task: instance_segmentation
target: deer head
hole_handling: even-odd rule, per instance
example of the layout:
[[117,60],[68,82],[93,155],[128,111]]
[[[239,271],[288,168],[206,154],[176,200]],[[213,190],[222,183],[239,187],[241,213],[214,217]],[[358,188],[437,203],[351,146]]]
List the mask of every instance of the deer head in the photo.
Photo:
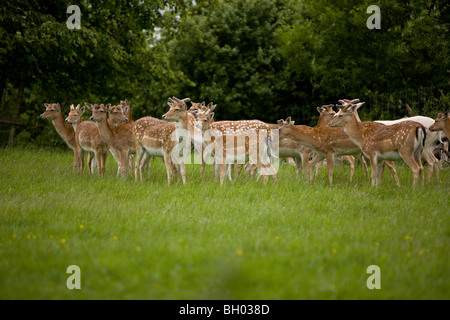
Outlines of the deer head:
[[108,113],[111,107],[111,104],[107,104],[107,105],[102,104],[98,105],[96,104],[93,106],[89,107],[87,103],[86,105],[92,113],[92,115],[89,119],[92,121],[101,122],[101,121],[105,121],[107,118],[107,111]]
[[187,116],[187,109],[186,102],[190,101],[189,97],[181,100],[175,97],[171,97],[173,98],[169,98],[169,100],[168,104],[170,107],[169,111],[162,116],[163,119],[176,121],[185,120]]
[[85,109],[85,107],[80,107],[80,104],[78,104],[75,108],[73,104],[70,106],[70,110],[68,116],[65,120],[68,123],[77,123],[81,122],[82,114],[84,113]]
[[213,105],[212,101],[211,103],[209,103],[207,107],[203,105],[199,111],[197,112],[195,116],[196,122],[195,126],[202,131],[207,130],[209,123],[213,120],[214,114],[213,110],[214,110],[217,105]]
[[[355,104],[351,102],[346,102],[344,101],[343,105],[337,106],[339,110],[335,115],[333,119],[329,122],[329,126],[345,126],[346,123],[352,118],[354,114],[365,102],[357,103]],[[353,100],[351,101],[359,100],[357,99]]]
[[443,113],[439,113],[436,119],[434,124],[430,126],[429,130],[432,131],[441,131],[441,130],[445,131],[446,126],[450,128],[450,112],[446,111],[448,112]]
[[59,103],[44,103],[44,105],[46,108],[45,112],[40,115],[41,118],[48,119],[56,119],[56,118],[60,113],[61,115],[61,108]]
[[114,126],[117,126],[125,122],[128,122],[129,120],[126,116],[129,106],[127,105],[124,107],[119,104],[120,105],[110,107],[108,111],[109,115],[109,118],[111,122]]

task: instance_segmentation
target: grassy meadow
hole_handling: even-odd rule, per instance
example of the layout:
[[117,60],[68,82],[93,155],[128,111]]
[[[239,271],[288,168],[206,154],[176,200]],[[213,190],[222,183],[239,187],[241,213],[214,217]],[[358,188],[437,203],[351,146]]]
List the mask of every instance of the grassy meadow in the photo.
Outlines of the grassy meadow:
[[[349,167],[346,163],[335,170],[333,186],[329,186],[325,166],[321,171],[318,179],[311,183],[296,178],[295,166],[281,164],[276,184],[270,180],[267,185],[243,176],[222,186],[214,179],[212,166],[208,166],[203,180],[199,177],[200,165],[187,165],[187,185],[178,181],[168,187],[163,162],[157,159],[152,162],[150,180],[137,184],[131,176],[126,181],[116,177],[117,164],[109,154],[106,177],[72,174],[72,151],[17,148],[0,149],[0,299],[450,299],[450,170],[440,171],[440,185],[433,181],[425,186],[411,187],[412,172],[399,163],[397,167],[402,188],[397,188],[387,169],[381,187],[372,188],[360,164],[356,168],[354,181],[349,183]],[[81,290],[69,290],[66,285],[69,265],[78,265],[81,271]],[[381,274],[381,289],[369,290],[366,285],[369,265],[379,265]]]

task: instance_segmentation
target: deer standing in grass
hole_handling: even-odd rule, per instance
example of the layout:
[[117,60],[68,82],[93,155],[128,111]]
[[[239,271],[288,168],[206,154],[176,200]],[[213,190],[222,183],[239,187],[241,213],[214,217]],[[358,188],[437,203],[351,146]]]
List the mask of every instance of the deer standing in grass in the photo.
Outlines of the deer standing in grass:
[[[93,113],[89,120],[96,121],[100,135],[107,144],[116,161],[117,161],[122,178],[126,178],[128,173],[129,157],[130,152],[134,151],[135,145],[131,130],[131,126],[128,122],[128,118],[124,115],[127,113],[128,105],[124,108],[120,105],[116,106],[106,105],[93,105],[86,103],[86,107]],[[110,117],[106,117],[108,113]]]
[[387,126],[373,122],[359,122],[355,114],[358,108],[365,103],[361,102],[356,104],[350,103],[343,106],[338,106],[339,111],[330,123],[330,126],[345,125],[344,131],[357,146],[361,149],[365,156],[370,159],[371,167],[371,178],[372,186],[376,186],[380,184],[382,171],[382,160],[388,160],[395,161],[403,159],[413,172],[413,186],[415,186],[419,177],[423,184],[423,168],[420,160],[421,154],[426,138],[426,128],[422,125],[418,123],[410,121],[401,122],[393,125]]
[[[189,128],[189,123],[186,104],[188,99],[180,100],[174,97],[173,101],[169,102],[170,110],[162,117],[164,118],[177,121],[177,123],[170,122],[150,117],[146,117],[139,119],[133,123],[132,129],[136,147],[135,174],[135,179],[138,180],[138,174],[142,182],[142,167],[139,165],[145,153],[147,153],[151,156],[156,157],[163,157],[167,173],[168,183],[170,185],[172,181],[175,168],[179,168],[182,178],[183,184],[186,184],[185,169],[185,164],[183,160],[178,164],[174,164],[172,157],[172,153],[175,147],[178,143],[177,128],[184,129],[186,133]],[[183,143],[186,143],[185,139],[189,137],[183,137]]]
[[73,126],[65,122],[61,111],[61,107],[59,103],[45,103],[44,105],[46,108],[45,112],[40,115],[41,118],[46,119],[50,119],[57,132],[63,139],[66,143],[74,152],[73,169],[74,172],[78,171],[80,163],[79,158],[79,149],[76,141],[75,132]]
[[[80,157],[80,171],[82,174],[84,167],[84,153],[86,152],[94,154],[97,165],[98,174],[102,176],[104,175],[107,155],[109,150],[108,145],[102,138],[99,133],[97,126],[93,121],[82,121],[82,115],[86,108],[79,105],[75,107],[72,105],[68,116],[65,121],[72,124],[74,130]],[[90,169],[90,174],[94,174],[90,163],[92,156],[88,157],[88,165]]]
[[[422,160],[427,164],[429,168],[428,170],[427,181],[429,181],[434,171],[436,182],[439,182],[439,163],[438,159],[434,156],[433,152],[433,148],[436,143],[440,141],[440,135],[433,132],[427,131],[427,133],[424,147],[422,151]],[[395,120],[377,120],[373,122],[378,123],[385,125],[391,125],[396,124],[400,122],[407,121],[413,121],[419,123],[425,127],[425,128],[429,129],[434,122],[432,118],[421,116],[415,116],[412,112],[411,108],[407,104],[406,106],[410,117],[403,118]],[[347,99],[339,100],[343,107],[344,106],[360,102],[359,99],[349,100]],[[355,115],[358,121],[361,121],[356,110]],[[390,162],[385,164],[390,165]]]
[[[294,122],[289,117],[286,121],[282,120],[278,121],[280,132],[279,136],[281,140],[285,137],[289,137],[310,148],[317,152],[319,155],[309,162],[309,167],[312,168],[315,164],[324,159],[326,159],[327,163],[329,182],[331,186],[333,181],[334,161],[335,156],[348,155],[357,155],[361,153],[360,149],[347,135],[344,131],[344,128],[333,128],[328,126],[312,127],[314,128],[308,127],[294,126]],[[398,186],[398,178],[394,169],[392,173]]]
[[[428,166],[428,170],[427,181],[430,181],[432,175],[435,174],[436,182],[439,182],[439,163],[438,159],[434,156],[433,152],[433,148],[436,143],[440,141],[440,137],[438,133],[428,131],[426,137],[424,147],[422,153],[422,159]],[[431,118],[422,116],[415,116],[411,117],[395,120],[388,120],[390,121],[378,120],[374,122],[380,123],[386,125],[392,125],[400,122],[407,121],[413,121],[419,123],[429,130],[435,121]]]
[[[251,159],[256,165],[260,174],[262,173],[265,184],[270,174],[276,182],[276,171],[270,163],[263,160],[269,160],[265,156],[268,148],[267,137],[270,136],[270,131],[274,126],[258,120],[242,120],[240,121],[217,121],[209,124],[209,129],[206,136],[211,136],[207,140],[211,141],[205,152],[214,154],[216,169],[216,177],[218,167],[219,171],[220,184],[223,185],[225,175],[226,171],[226,167],[238,160],[239,162]],[[256,160],[254,155],[253,150],[256,154]],[[263,138],[259,139],[262,133]]]
[[204,157],[203,150],[207,147],[203,139],[203,133],[209,129],[209,125],[214,121],[214,111],[217,105],[216,105],[211,102],[206,107],[205,102],[200,103],[192,103],[192,106],[189,110],[189,114],[193,116],[189,118],[190,122],[190,125],[194,128],[191,136],[194,146],[200,155],[202,160],[200,174],[202,177],[203,175],[206,163]]
[[[328,126],[328,124],[333,118],[336,113],[333,109],[334,103],[329,105],[325,105],[317,108],[320,115],[318,122],[317,127]],[[350,182],[352,182],[354,174],[355,166],[355,158],[351,155],[345,155],[344,158],[349,162],[350,166]],[[367,165],[361,153],[360,152],[359,158],[366,174],[369,175]],[[315,177],[317,178],[320,169],[323,163],[323,160],[316,164],[315,169],[316,167],[316,172]],[[312,163],[315,163],[316,159],[311,159]],[[312,173],[312,167],[311,169],[311,175]]]

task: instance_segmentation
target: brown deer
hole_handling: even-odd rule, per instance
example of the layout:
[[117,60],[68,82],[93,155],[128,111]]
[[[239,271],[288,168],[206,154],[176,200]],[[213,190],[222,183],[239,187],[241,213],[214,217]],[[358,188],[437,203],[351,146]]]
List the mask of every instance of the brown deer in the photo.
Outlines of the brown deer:
[[[232,164],[236,160],[244,163],[249,159],[256,165],[261,175],[263,175],[264,183],[267,183],[267,176],[271,175],[274,181],[276,181],[276,171],[271,164],[266,161],[269,159],[263,159],[269,146],[267,139],[270,135],[272,129],[275,129],[274,125],[268,124],[259,120],[242,120],[240,121],[217,121],[209,124],[209,130],[206,131],[206,141],[212,141],[204,152],[214,154],[216,169],[216,177],[219,170],[220,185],[223,185],[227,165]],[[253,152],[257,152],[256,156]],[[260,139],[262,135],[263,139]]]
[[[163,157],[165,164],[167,173],[168,183],[170,185],[172,181],[175,168],[179,168],[184,185],[186,183],[185,170],[185,162],[181,161],[175,165],[172,158],[176,154],[172,154],[177,143],[178,145],[177,128],[184,129],[186,133],[189,128],[189,122],[187,112],[186,102],[190,100],[186,99],[181,100],[174,98],[169,102],[170,110],[162,117],[170,120],[176,120],[177,124],[158,119],[151,117],[144,117],[134,122],[132,126],[136,146],[135,175],[135,179],[138,180],[138,172],[142,182],[142,169],[139,165],[145,153],[147,153],[151,156],[156,157]],[[183,142],[186,143],[185,139],[189,137],[183,137]]]
[[193,122],[190,117],[191,126],[194,128],[191,137],[194,146],[199,153],[200,154],[202,163],[201,164],[200,176],[203,176],[204,171],[206,163],[204,157],[203,150],[207,147],[203,139],[203,133],[209,129],[209,125],[214,121],[214,111],[217,105],[216,105],[211,102],[206,107],[205,102],[201,103],[193,103],[189,111],[193,118]]
[[350,103],[338,107],[339,111],[330,123],[330,126],[345,125],[344,129],[346,133],[355,144],[361,149],[365,156],[369,158],[371,163],[371,176],[372,186],[379,185],[381,181],[382,167],[382,160],[388,160],[395,161],[403,159],[413,172],[413,186],[416,184],[419,176],[423,184],[423,168],[420,159],[426,136],[426,128],[417,122],[409,121],[402,122],[388,126],[369,121],[360,123],[354,113],[364,102],[356,104]]
[[439,113],[433,125],[431,125],[429,129],[434,132],[437,131],[443,131],[449,140],[450,138],[450,112],[447,112],[443,113]]
[[[100,135],[96,124],[91,121],[82,121],[82,116],[86,108],[79,105],[75,107],[72,105],[68,116],[65,121],[72,124],[78,146],[80,157],[80,171],[82,174],[84,167],[84,153],[86,152],[94,154],[97,165],[98,173],[100,176],[104,176],[107,155],[109,149],[107,144]],[[90,163],[92,156],[88,158],[88,164],[90,169],[90,173],[93,174]]]
[[[317,108],[320,115],[318,122],[317,127],[324,126],[328,126],[328,124],[333,118],[336,113],[333,109],[334,104],[325,105]],[[351,155],[342,156],[350,163],[350,182],[352,182],[354,174],[355,166],[355,158]],[[365,160],[361,153],[358,156],[365,172],[367,176],[369,175],[366,161]],[[315,169],[316,167],[316,172],[315,177],[317,178],[320,169],[323,163],[323,160],[316,164]],[[312,163],[314,163],[316,159],[312,159]],[[312,175],[312,170],[311,173]]]
[[66,143],[74,152],[73,169],[74,172],[78,171],[80,163],[79,156],[79,152],[75,136],[75,132],[73,126],[65,122],[61,111],[61,107],[59,103],[45,103],[44,105],[46,108],[45,112],[40,115],[40,118],[46,119],[50,119],[57,132],[63,139]]
[[[131,125],[128,122],[128,118],[124,115],[127,113],[128,105],[124,108],[120,105],[116,106],[106,105],[92,105],[86,102],[86,106],[93,113],[89,120],[96,121],[100,135],[108,145],[110,150],[118,164],[121,176],[125,178],[128,173],[129,157],[130,151],[134,151],[135,146],[134,139],[132,135]],[[108,113],[110,117],[106,117]]]
[[[434,171],[436,180],[439,184],[439,163],[438,159],[434,156],[433,151],[435,144],[440,141],[440,135],[436,133],[427,131],[426,139],[425,144],[422,151],[422,158],[423,162],[427,164],[429,169],[428,170],[427,181],[430,181],[431,177]],[[411,108],[407,104],[406,106],[408,111],[409,117],[407,117],[395,120],[377,120],[373,121],[384,125],[392,125],[400,122],[407,121],[413,121],[419,123],[425,127],[425,128],[429,129],[434,122],[432,118],[421,116],[415,116],[412,112]],[[349,100],[347,99],[339,100],[342,106],[346,106],[352,103],[358,103],[360,99]],[[393,162],[384,162],[388,166],[394,166]],[[360,122],[359,116],[356,110],[355,115]]]

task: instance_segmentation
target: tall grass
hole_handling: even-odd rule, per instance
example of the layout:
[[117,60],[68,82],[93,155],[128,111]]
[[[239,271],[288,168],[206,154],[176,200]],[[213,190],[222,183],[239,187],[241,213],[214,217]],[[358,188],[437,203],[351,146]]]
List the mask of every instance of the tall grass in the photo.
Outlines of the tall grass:
[[[116,177],[117,167],[112,157],[108,159],[106,177],[72,174],[72,153],[63,151],[14,148],[0,150],[0,299],[450,299],[449,262],[449,207],[450,171],[440,171],[440,185],[435,182],[412,188],[412,172],[406,167],[397,165],[402,188],[396,187],[390,174],[386,171],[381,187],[372,188],[361,167],[357,166],[354,182],[349,183],[349,166],[336,167],[333,186],[329,187],[326,170],[322,170],[318,179],[311,183],[296,178],[295,168],[285,164],[281,166],[276,184],[269,180],[269,184],[243,177],[222,186],[213,178],[213,169],[208,167],[202,180],[199,175],[199,165],[187,166],[187,185],[179,181],[168,187],[163,163],[157,159],[152,162],[150,180],[137,184],[131,176],[126,181]],[[77,264],[81,270],[81,290],[68,290],[66,268]],[[366,268],[371,265],[379,265],[381,272],[381,289],[368,290]]]

